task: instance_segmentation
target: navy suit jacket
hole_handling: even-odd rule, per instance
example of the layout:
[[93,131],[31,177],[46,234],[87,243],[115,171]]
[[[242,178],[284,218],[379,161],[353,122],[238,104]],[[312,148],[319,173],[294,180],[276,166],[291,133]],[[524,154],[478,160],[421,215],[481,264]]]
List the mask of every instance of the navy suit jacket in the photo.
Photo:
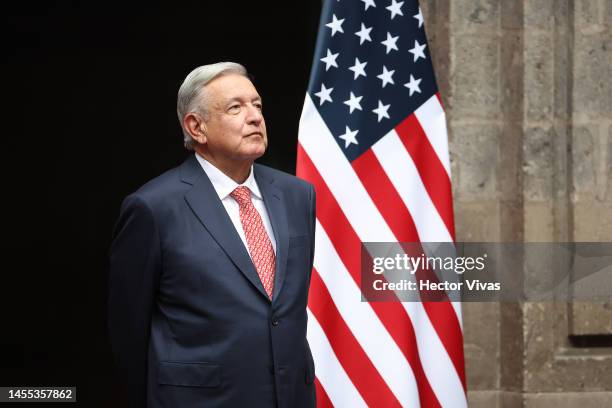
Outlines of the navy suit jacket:
[[306,338],[306,309],[314,249],[315,195],[311,185],[290,175],[258,164],[254,164],[254,175],[260,189],[270,218],[276,241],[276,268],[273,298],[269,299],[245,247],[205,172],[192,154],[182,165],[152,180],[124,200],[111,247],[109,285],[109,333],[119,371],[128,386],[130,406],[141,407],[314,407],[314,365]]

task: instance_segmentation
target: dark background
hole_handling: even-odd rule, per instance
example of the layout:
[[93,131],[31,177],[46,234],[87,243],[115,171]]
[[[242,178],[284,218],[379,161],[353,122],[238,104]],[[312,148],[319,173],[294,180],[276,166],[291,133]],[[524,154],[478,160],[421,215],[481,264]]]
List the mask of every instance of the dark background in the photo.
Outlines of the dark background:
[[263,99],[270,145],[261,162],[289,172],[294,172],[298,125],[312,61],[321,4],[318,0],[291,2],[224,1],[201,1],[190,4],[170,3],[81,4],[77,2],[33,2],[0,6],[2,61],[2,200],[3,267],[0,283],[0,386],[76,386],[80,406],[120,406],[121,390],[116,383],[106,327],[107,257],[113,227],[122,199],[146,181],[181,163],[187,154],[182,145],[182,137],[175,111],[177,89],[188,72],[199,65],[226,60],[243,63],[250,72]]

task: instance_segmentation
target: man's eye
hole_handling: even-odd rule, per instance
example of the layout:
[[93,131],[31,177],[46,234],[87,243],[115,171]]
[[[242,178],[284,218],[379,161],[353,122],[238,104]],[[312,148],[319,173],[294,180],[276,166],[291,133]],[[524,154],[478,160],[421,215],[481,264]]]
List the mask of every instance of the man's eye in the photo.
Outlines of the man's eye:
[[233,105],[229,107],[228,111],[231,112],[238,112],[240,108],[240,105],[236,104],[237,105]]
[[261,111],[262,109],[262,104],[259,104],[257,103],[253,105],[257,108],[257,109]]

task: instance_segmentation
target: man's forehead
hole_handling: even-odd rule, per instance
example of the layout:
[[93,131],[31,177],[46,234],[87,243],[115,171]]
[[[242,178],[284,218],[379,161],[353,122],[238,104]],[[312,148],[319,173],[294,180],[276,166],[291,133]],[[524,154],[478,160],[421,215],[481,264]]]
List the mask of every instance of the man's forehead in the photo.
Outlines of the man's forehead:
[[255,87],[247,77],[236,74],[230,74],[228,75],[224,75],[214,79],[205,86],[205,88],[217,96],[223,99],[241,99],[246,98],[250,99],[259,98],[259,95]]

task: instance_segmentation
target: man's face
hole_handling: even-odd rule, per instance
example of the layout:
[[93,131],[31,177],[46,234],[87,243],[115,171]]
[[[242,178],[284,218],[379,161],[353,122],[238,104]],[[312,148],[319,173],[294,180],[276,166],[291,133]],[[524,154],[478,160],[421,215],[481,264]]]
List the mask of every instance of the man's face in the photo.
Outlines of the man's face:
[[208,83],[204,88],[208,102],[208,116],[205,123],[206,131],[206,150],[215,160],[241,163],[254,160],[264,154],[267,146],[267,136],[265,123],[262,113],[262,104],[260,96],[251,81],[246,77],[234,74],[219,77]]

